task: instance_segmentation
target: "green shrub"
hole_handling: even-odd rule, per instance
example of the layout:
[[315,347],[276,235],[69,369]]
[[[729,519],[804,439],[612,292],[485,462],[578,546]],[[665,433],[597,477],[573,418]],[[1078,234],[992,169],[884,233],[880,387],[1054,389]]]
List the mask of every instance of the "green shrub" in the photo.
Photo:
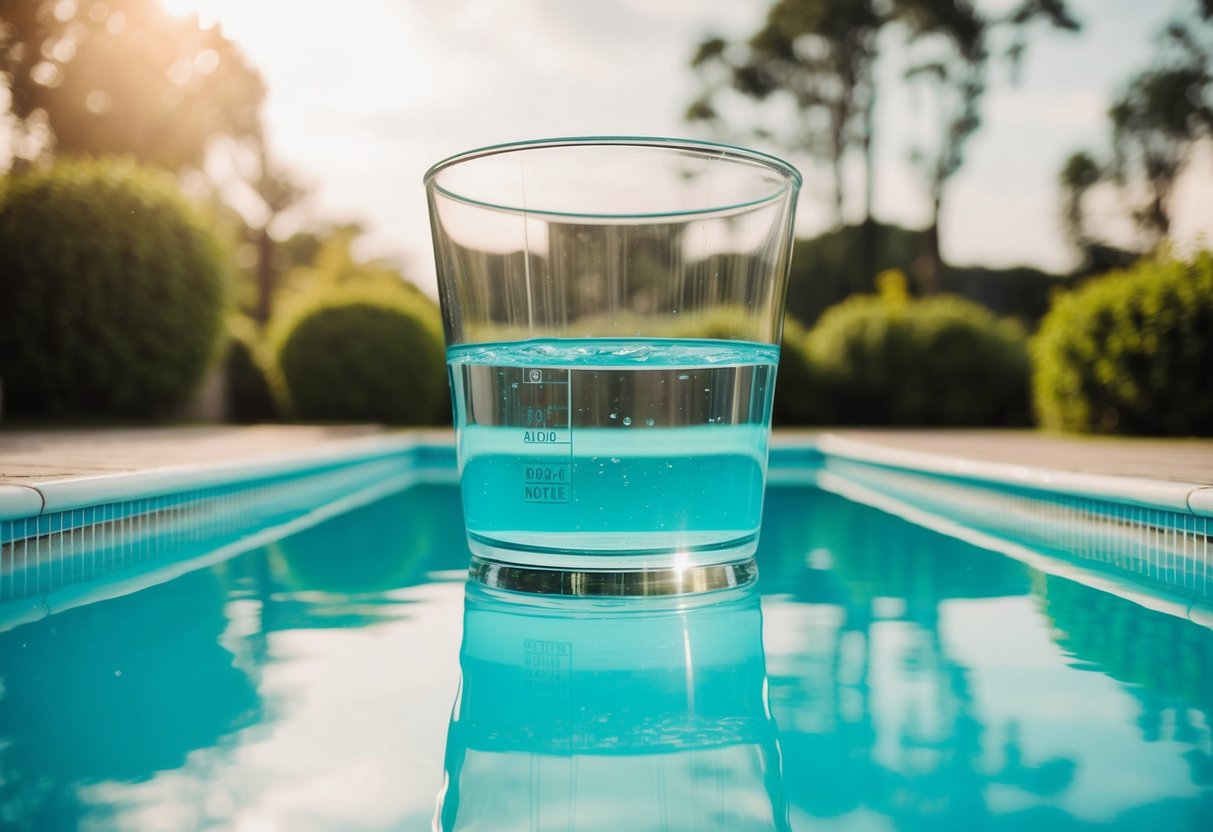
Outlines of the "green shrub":
[[1034,408],[1041,426],[1052,429],[1108,433],[1180,435],[1213,435],[1213,253],[1205,250],[1190,261],[1144,261],[1130,269],[1093,280],[1079,290],[1058,297],[1032,343]]
[[246,318],[237,318],[229,327],[229,338],[225,358],[225,401],[229,421],[240,423],[251,423],[275,421],[279,415],[267,371],[267,362],[264,357],[264,349],[253,322]]
[[944,295],[917,301],[867,295],[854,297],[828,310],[808,336],[809,359],[822,375],[826,419],[841,424],[944,425],[986,425],[1023,423],[1027,416],[1029,362],[1024,336],[1016,323],[998,318],[986,308],[960,298]]
[[828,421],[828,398],[824,379],[809,353],[807,331],[791,317],[785,319],[773,411],[773,420],[776,425],[791,425],[821,424]]
[[121,161],[75,161],[8,179],[0,195],[0,370],[7,410],[17,415],[150,417],[167,414],[186,399],[200,381],[215,353],[222,325],[229,260],[209,226],[177,190],[170,176]]
[[273,341],[276,364],[285,398],[293,415],[301,419],[370,421],[413,425],[437,423],[449,407],[440,317],[436,307],[426,299],[403,291],[365,288],[321,293],[305,299],[276,323]]

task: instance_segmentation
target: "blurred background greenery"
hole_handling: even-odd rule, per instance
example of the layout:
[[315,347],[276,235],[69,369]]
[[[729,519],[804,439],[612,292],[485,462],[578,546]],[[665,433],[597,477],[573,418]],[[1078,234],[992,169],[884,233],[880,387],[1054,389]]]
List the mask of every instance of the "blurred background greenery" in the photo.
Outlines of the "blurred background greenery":
[[[826,218],[795,242],[776,416],[781,424],[1031,425],[1060,430],[1181,435],[1213,434],[1213,256],[1176,235],[1184,204],[1177,195],[1213,142],[1213,0],[1176,0],[1165,22],[1145,33],[1151,52],[1107,90],[1102,147],[1075,147],[1054,173],[1053,215],[1072,252],[1070,269],[962,266],[947,261],[949,205],[978,137],[994,128],[985,117],[996,78],[1017,79],[1039,41],[1082,41],[1101,6],[1056,0],[754,0],[756,25],[716,36],[688,24],[681,30],[686,97],[657,101],[693,134],[770,149],[793,158],[823,185],[806,189],[800,212]],[[399,424],[448,422],[438,312],[425,277],[399,259],[368,254],[366,223],[321,220],[310,175],[283,161],[279,148],[293,137],[269,130],[267,80],[201,0],[0,0],[0,101],[8,109],[0,134],[0,288],[0,375],[6,424],[125,420],[365,420]],[[910,228],[880,220],[880,188],[907,172],[926,208],[924,227]],[[909,138],[895,172],[878,149],[900,140],[879,110],[889,100],[912,100],[926,129]],[[267,18],[284,38],[329,4],[268,4]],[[323,66],[353,95],[372,90],[365,67]],[[454,56],[398,84],[426,84],[461,60]],[[1012,170],[1035,153],[1025,145],[1000,162]],[[648,32],[624,30],[620,43],[648,44]],[[397,402],[401,378],[414,382],[415,399]],[[325,64],[325,43],[299,44]],[[468,82],[479,90],[498,82],[483,75]],[[448,152],[472,143],[446,135]]]

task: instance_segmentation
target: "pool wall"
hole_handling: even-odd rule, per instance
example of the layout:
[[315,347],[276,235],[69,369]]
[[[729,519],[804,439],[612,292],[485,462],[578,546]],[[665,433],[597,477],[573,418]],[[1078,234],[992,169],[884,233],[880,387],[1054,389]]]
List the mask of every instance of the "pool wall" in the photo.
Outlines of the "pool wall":
[[[268,543],[418,483],[454,482],[457,477],[453,442],[430,435],[398,434],[328,443],[312,452],[259,461],[192,466],[48,482],[35,487],[0,485],[0,629],[162,581]],[[899,450],[835,435],[775,434],[770,457],[770,486],[809,485],[824,488],[954,536],[979,537],[980,544],[1161,610],[1212,626],[1209,535],[1213,508],[1213,488],[1194,484],[1070,473]]]
[[[393,436],[334,443],[312,452],[247,463],[202,465],[48,482],[36,488],[0,485],[0,630],[102,598],[126,593],[229,558],[422,482],[454,481],[454,446],[412,436]],[[35,491],[40,509],[22,516],[8,516],[33,507],[27,493]]]

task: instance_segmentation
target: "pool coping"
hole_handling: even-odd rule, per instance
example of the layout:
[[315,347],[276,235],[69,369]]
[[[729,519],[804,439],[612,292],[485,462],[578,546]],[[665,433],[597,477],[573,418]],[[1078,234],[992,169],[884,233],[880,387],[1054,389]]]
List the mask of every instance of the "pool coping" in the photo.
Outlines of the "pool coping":
[[1091,498],[1140,507],[1164,510],[1203,517],[1213,517],[1213,485],[1107,474],[1096,474],[980,460],[934,452],[903,449],[824,432],[816,438],[816,447],[826,458],[833,457],[914,472],[1071,497]]
[[215,486],[286,476],[337,466],[344,466],[427,448],[443,449],[449,447],[449,441],[419,432],[403,433],[328,440],[314,448],[268,455],[251,460],[232,460],[158,467],[140,470],[51,480],[33,485],[0,483],[0,521],[26,518],[123,501],[143,499]]
[[[421,450],[450,451],[454,444],[452,435],[418,431],[328,440],[308,450],[294,450],[250,460],[232,460],[151,468],[134,471],[52,480],[31,485],[0,482],[0,521],[19,519],[126,500],[141,499],[206,487],[295,474]],[[898,469],[1038,492],[1090,498],[1213,518],[1213,485],[1104,474],[1096,474],[980,460],[935,452],[903,449],[829,432],[814,434],[782,434],[777,431],[771,439],[772,467],[778,468],[784,456],[803,462],[803,454],[839,458]]]

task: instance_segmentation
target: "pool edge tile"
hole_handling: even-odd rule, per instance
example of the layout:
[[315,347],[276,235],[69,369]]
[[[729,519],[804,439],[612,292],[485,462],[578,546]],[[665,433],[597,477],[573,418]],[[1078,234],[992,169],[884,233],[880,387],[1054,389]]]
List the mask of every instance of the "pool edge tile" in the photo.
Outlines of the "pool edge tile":
[[[889,467],[1074,496],[1091,497],[1150,508],[1161,508],[1186,514],[1196,513],[1213,515],[1213,488],[1197,484],[1123,476],[1075,472],[1006,463],[977,460],[931,452],[907,450],[826,433],[817,438],[817,446],[824,455]],[[1198,503],[1205,507],[1202,512],[1192,505],[1192,498],[1203,490],[1211,492],[1209,497],[1201,497]]]
[[17,520],[37,516],[43,511],[45,502],[44,496],[40,490],[31,486],[6,483],[0,485],[0,521],[11,520]]
[[1205,517],[1213,517],[1213,486],[1200,486],[1191,491],[1188,497],[1188,503],[1189,509],[1194,515]]
[[380,457],[403,453],[435,444],[426,437],[411,434],[391,435],[330,442],[312,451],[276,455],[251,461],[239,460],[207,464],[162,467],[121,473],[50,481],[39,485],[42,513],[58,512],[114,502],[152,497],[182,491],[236,482],[298,473],[331,465],[343,466]]

